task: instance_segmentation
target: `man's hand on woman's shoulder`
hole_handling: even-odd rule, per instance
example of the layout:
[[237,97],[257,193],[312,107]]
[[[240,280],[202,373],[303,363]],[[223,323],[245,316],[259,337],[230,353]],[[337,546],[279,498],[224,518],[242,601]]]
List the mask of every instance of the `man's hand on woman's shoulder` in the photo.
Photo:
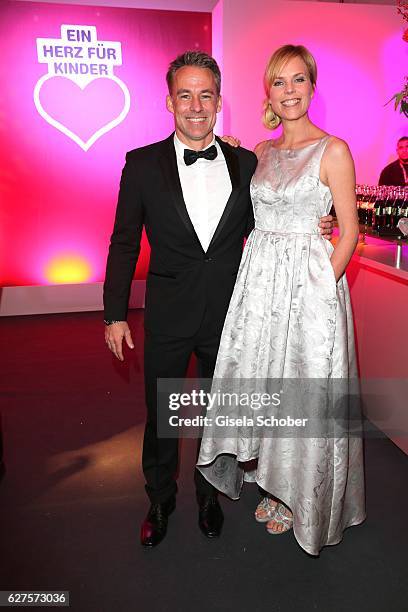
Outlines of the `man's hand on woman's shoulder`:
[[225,135],[221,137],[221,140],[226,143],[235,148],[239,147],[241,143],[240,139],[237,138],[233,136]]

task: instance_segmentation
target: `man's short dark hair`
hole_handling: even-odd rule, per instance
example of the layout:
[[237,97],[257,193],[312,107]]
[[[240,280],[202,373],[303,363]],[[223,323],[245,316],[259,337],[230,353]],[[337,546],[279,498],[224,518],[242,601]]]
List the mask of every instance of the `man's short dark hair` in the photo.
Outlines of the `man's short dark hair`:
[[214,59],[206,53],[201,51],[187,51],[180,55],[170,63],[166,77],[168,88],[171,95],[174,75],[180,68],[186,66],[194,66],[202,68],[207,68],[211,70],[214,76],[217,93],[218,96],[220,94],[221,86],[221,74],[218,65]]
[[398,144],[403,141],[408,140],[408,136],[403,136],[397,141],[397,145]]

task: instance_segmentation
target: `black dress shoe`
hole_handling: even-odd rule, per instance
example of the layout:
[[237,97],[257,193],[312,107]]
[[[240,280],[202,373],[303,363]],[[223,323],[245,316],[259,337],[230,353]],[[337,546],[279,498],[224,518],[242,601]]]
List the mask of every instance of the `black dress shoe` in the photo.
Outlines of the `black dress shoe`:
[[155,503],[151,505],[148,513],[141,527],[141,545],[148,547],[153,547],[159,544],[164,538],[167,531],[168,517],[175,508],[175,498],[173,497],[163,503]]
[[199,526],[204,535],[209,538],[217,537],[220,535],[224,519],[223,512],[216,496],[204,496],[198,499],[199,503]]

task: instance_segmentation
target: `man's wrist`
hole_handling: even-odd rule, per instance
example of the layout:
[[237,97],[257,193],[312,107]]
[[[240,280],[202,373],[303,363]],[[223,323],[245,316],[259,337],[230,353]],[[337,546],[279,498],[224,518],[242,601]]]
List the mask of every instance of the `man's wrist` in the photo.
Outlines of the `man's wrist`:
[[105,319],[104,322],[105,325],[108,326],[109,326],[115,323],[118,323],[127,322],[123,320],[115,320]]

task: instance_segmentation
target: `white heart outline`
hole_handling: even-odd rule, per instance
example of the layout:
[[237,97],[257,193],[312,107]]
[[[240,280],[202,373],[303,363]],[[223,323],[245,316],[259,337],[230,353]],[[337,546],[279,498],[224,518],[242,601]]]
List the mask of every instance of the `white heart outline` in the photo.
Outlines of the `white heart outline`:
[[125,100],[123,109],[117,117],[103,126],[98,130],[85,142],[71,130],[49,115],[42,106],[39,95],[42,85],[51,78],[65,78],[67,77],[47,73],[37,81],[33,93],[34,103],[38,112],[47,122],[70,138],[86,152],[100,137],[121,123],[127,115],[130,109],[130,94],[126,85],[115,75],[111,75],[107,77],[98,77],[83,84],[74,81],[81,90],[84,90],[90,83],[100,79],[108,79],[116,82],[124,93]]

